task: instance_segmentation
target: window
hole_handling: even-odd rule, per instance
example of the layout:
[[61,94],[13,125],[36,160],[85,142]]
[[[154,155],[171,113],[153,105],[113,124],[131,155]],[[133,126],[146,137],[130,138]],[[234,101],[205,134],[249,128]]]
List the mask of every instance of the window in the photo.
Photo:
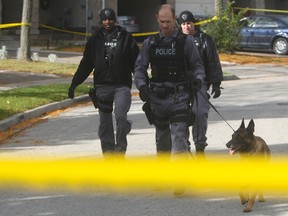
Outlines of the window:
[[271,27],[278,27],[277,23],[274,19],[267,17],[261,17],[263,18],[259,18],[254,24],[253,27],[266,27],[264,28]]

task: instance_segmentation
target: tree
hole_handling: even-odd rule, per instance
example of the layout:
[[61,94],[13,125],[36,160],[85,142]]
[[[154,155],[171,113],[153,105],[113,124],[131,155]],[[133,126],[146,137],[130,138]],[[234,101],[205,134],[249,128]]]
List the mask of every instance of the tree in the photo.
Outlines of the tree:
[[227,3],[226,7],[221,9],[217,15],[217,19],[202,26],[201,27],[204,31],[212,37],[220,53],[235,53],[239,46],[240,36],[241,23],[239,21],[243,16],[243,14],[247,11],[245,10],[241,10],[236,14],[235,14],[232,6],[236,2],[232,1]]
[[32,18],[33,0],[23,0],[22,20],[21,30],[20,41],[20,48],[18,52],[17,58],[20,60],[25,60],[27,61],[31,60],[30,55],[31,51],[30,50],[30,35]]
[[223,9],[223,0],[215,0],[215,14],[218,16]]
[[[2,22],[2,0],[0,0],[0,25]],[[1,28],[0,30],[1,31]],[[1,35],[1,32],[0,33]]]

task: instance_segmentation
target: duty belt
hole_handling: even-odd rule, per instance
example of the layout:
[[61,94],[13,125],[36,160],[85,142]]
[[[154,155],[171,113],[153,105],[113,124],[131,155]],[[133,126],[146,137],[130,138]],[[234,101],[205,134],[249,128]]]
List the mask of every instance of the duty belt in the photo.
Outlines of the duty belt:
[[160,93],[158,92],[169,94],[174,94],[186,92],[188,91],[188,89],[187,85],[181,84],[182,85],[177,85],[173,87],[159,86],[157,86],[151,87],[152,91],[156,93]]

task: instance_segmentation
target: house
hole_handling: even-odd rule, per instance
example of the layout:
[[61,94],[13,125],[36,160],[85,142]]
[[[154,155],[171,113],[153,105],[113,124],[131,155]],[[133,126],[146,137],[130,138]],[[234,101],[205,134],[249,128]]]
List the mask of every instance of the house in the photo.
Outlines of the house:
[[[73,35],[69,33],[57,32],[57,30],[52,30],[46,27],[48,26],[58,29],[76,32],[82,32],[91,33],[99,23],[98,13],[102,8],[107,7],[113,8],[118,15],[134,15],[139,17],[140,22],[141,32],[146,32],[157,31],[158,27],[155,21],[155,15],[159,6],[164,3],[175,5],[176,15],[185,10],[190,10],[197,15],[214,15],[216,0],[148,0],[142,1],[138,0],[63,0],[59,1],[47,0],[33,0],[32,32],[31,33],[39,37],[42,35],[50,35],[50,37],[65,37],[70,38],[85,37],[75,34]],[[22,11],[23,0],[0,0],[0,24],[13,23],[21,23]],[[283,10],[288,9],[288,0],[235,0],[234,7],[245,8],[264,9]],[[19,27],[10,28],[0,29],[0,39],[5,35],[20,35]],[[249,11],[252,13],[265,13],[262,11]],[[226,4],[228,0],[221,0]]]

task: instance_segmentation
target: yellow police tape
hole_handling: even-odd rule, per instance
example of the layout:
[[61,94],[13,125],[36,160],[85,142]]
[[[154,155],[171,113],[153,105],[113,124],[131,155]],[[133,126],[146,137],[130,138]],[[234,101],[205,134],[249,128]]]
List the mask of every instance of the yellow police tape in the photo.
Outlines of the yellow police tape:
[[258,11],[265,12],[280,13],[288,13],[288,10],[279,10],[265,9],[250,8],[249,7],[245,8],[238,7],[234,7],[234,9],[244,9],[250,11]]
[[199,22],[196,22],[195,25],[202,25],[202,24],[210,22],[218,19],[217,16],[216,16],[212,17],[212,18],[208,20],[204,20]]
[[68,30],[62,29],[57,28],[42,24],[39,24],[39,26],[49,29],[61,32],[67,33],[81,35],[86,36],[90,36],[93,34],[88,33],[76,32]]
[[[90,36],[93,34],[89,33],[86,33],[78,32],[62,29],[57,28],[42,24],[39,24],[39,26],[45,28],[60,32],[71,34],[74,34],[86,36]],[[3,28],[9,28],[16,27],[24,25],[32,25],[29,23],[10,23],[8,24],[0,24],[0,29]],[[132,33],[132,34],[134,37],[147,36],[159,33],[157,32],[148,32],[144,33]],[[211,19],[207,20],[204,20],[200,22],[195,23],[195,25],[200,25],[205,23],[210,22],[216,19],[216,16]]]
[[[42,24],[39,24],[39,26],[45,28],[60,32],[71,34],[74,34],[86,36],[90,36],[93,34],[89,33],[78,32],[62,29],[57,28]],[[30,26],[32,24],[28,23],[9,23],[7,24],[0,24],[0,29],[9,28],[18,27],[24,25]],[[145,36],[155,34],[159,32],[148,32],[146,33],[134,33],[131,35],[136,36]]]
[[99,159],[70,159],[53,161],[45,160],[17,159],[19,160],[0,160],[0,187],[4,187],[10,184],[41,188],[45,188],[61,186],[61,189],[65,188],[69,190],[79,189],[88,187],[92,189],[103,188],[118,189],[130,191],[133,190],[141,190],[153,187],[161,187],[184,188],[196,190],[207,189],[216,189],[222,191],[236,191],[248,187],[254,190],[262,190],[273,192],[288,193],[288,163],[287,156],[276,156],[265,164],[256,158],[252,160],[241,162],[238,157],[227,157],[211,156],[206,159],[184,159],[172,160],[167,157],[160,158],[150,157],[131,157],[124,160],[120,157],[112,156],[109,160]]
[[32,25],[30,23],[26,23],[20,22],[22,23],[12,23],[4,24],[0,24],[0,29],[5,28],[9,28],[16,27],[24,25],[28,26]]

